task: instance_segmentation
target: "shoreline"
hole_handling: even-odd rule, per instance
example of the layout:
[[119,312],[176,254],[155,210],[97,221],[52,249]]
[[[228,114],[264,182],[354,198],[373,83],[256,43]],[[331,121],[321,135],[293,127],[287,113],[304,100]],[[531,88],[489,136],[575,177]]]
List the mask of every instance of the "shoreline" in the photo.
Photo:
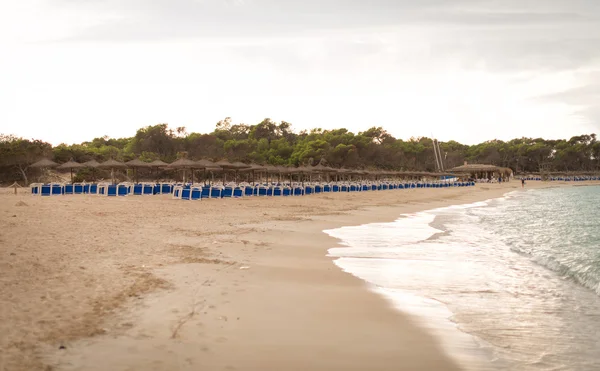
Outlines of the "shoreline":
[[[159,199],[36,199],[29,196],[1,196],[8,209],[19,200],[31,205],[25,209],[35,219],[32,209],[41,209],[37,220],[45,231],[46,218],[63,207],[65,212],[88,211],[74,222],[92,227],[108,213],[118,219],[101,232],[94,231],[87,242],[94,244],[95,238],[112,238],[119,242],[121,249],[102,244],[103,248],[88,249],[85,254],[70,254],[63,270],[80,273],[77,268],[96,279],[92,302],[103,304],[107,295],[118,301],[114,306],[91,308],[98,318],[85,316],[91,307],[82,306],[73,311],[87,318],[96,331],[55,334],[36,348],[37,361],[54,369],[398,369],[400,364],[408,369],[459,369],[440,349],[438,341],[414,324],[410,316],[397,312],[387,301],[367,288],[364,281],[344,272],[333,263],[326,251],[340,243],[322,231],[350,225],[395,221],[399,215],[500,197],[506,193],[521,188],[519,183],[480,184],[471,189],[370,192],[350,198],[349,195],[323,195],[295,199],[209,200],[196,203]],[[125,222],[136,215],[128,204],[146,208],[145,213],[167,214],[160,222],[139,217],[141,227]],[[74,299],[87,302],[91,293],[72,288],[75,285],[67,279],[65,286],[72,290]],[[114,279],[126,277],[125,288],[134,288],[125,297]],[[95,262],[88,250],[103,256],[102,265],[93,268]],[[69,238],[56,231],[54,238],[63,243]],[[34,352],[25,350],[11,353],[31,357]],[[17,234],[0,237],[18,243]],[[52,323],[58,330],[73,323]],[[159,233],[155,229],[158,225],[169,233]],[[526,189],[550,186],[542,183]],[[135,244],[151,246],[150,251]]]

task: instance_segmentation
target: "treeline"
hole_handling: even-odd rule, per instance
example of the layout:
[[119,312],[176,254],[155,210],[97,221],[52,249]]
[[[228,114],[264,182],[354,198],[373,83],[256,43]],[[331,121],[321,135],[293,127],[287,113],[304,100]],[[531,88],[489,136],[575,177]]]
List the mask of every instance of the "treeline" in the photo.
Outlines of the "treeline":
[[[357,134],[341,129],[328,130],[316,129],[308,131],[294,132],[290,123],[266,119],[256,125],[232,124],[231,119],[227,118],[218,122],[213,132],[207,134],[187,133],[184,127],[172,129],[165,123],[139,129],[134,137],[117,139],[103,137],[79,144],[54,146],[40,140],[30,140],[0,134],[0,182],[24,181],[33,170],[28,165],[44,157],[60,163],[73,159],[78,162],[84,162],[94,159],[100,162],[111,158],[123,161],[139,158],[146,162],[158,159],[169,162],[181,157],[196,159],[206,158],[216,160],[225,158],[229,160],[265,164],[299,166],[324,160],[331,167],[401,170],[436,171],[432,139],[425,137],[404,140],[395,138],[381,127],[373,127]],[[567,140],[547,140],[540,138],[523,138],[507,141],[493,140],[471,146],[452,141],[440,143],[445,169],[461,165],[465,162],[490,164],[511,168],[515,173],[547,171],[600,171],[600,144],[594,134],[573,137]]]

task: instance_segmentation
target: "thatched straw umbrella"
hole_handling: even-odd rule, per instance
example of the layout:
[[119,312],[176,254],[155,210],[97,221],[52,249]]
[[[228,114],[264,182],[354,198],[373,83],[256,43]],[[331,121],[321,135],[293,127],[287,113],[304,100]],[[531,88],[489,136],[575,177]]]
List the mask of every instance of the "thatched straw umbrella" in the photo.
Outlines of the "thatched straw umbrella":
[[251,172],[253,185],[255,185],[255,174],[256,172],[260,172],[266,170],[266,167],[261,165],[256,164],[252,163],[254,164],[250,164],[248,168],[242,169],[239,171],[244,171]]
[[157,183],[158,181],[158,169],[161,168],[166,168],[169,164],[160,160],[157,159],[147,164],[150,169],[151,167],[151,171],[154,172],[155,172],[156,178]]
[[101,164],[96,161],[97,160],[92,159],[92,160],[85,162],[81,165],[83,165],[87,168],[93,169],[92,170],[92,177],[95,182],[95,174],[96,176],[95,169]]
[[140,168],[146,168],[150,167],[148,163],[144,162],[139,159],[133,159],[133,160],[126,162],[126,165],[134,170],[134,182],[138,183],[137,182],[138,180],[137,177],[137,169]]
[[69,160],[69,161],[57,167],[57,169],[64,170],[70,170],[71,179],[71,183],[73,183],[73,169],[77,169],[85,167],[85,166],[77,162],[76,162],[72,159]]
[[194,168],[198,168],[198,166],[195,161],[185,158],[180,158],[166,167],[169,169],[182,169],[183,171],[183,180],[185,184],[186,178],[186,169],[191,169],[192,171],[192,185],[194,180],[193,174],[194,176],[193,170]]
[[44,158],[30,165],[30,167],[40,169],[44,169],[57,167],[59,165],[55,162]]
[[238,177],[239,171],[246,170],[252,168],[250,167],[252,166],[239,161],[237,162],[232,163],[232,166],[234,166],[235,178],[235,182],[237,185],[238,181]]
[[235,171],[236,167],[235,165],[234,165],[226,159],[224,159],[215,163],[215,165],[216,165],[224,170],[223,175],[223,184],[227,183],[226,182],[226,171]]
[[[216,166],[206,167],[205,170],[206,172],[210,172],[212,181],[214,184],[214,173],[218,172],[222,172],[224,171],[223,168],[220,167],[215,165]],[[210,182],[209,180],[209,184],[210,186]]]
[[323,165],[321,160],[319,163],[311,168],[311,171],[318,174],[325,174],[329,176],[329,174],[336,173],[337,169],[332,168],[328,166]]
[[55,162],[44,158],[30,165],[30,167],[35,168],[53,168],[58,166],[59,165]]
[[299,167],[294,169],[289,170],[297,174],[301,177],[301,182],[303,187],[304,187],[305,179],[307,174],[311,174],[312,173],[312,169],[308,167],[302,166]]
[[111,169],[111,180],[113,184],[115,183],[115,179],[114,172],[115,169],[122,169],[128,167],[125,163],[111,159],[99,164],[98,167],[101,168]]
[[215,163],[209,160],[205,159],[200,159],[202,160],[196,161],[197,168],[199,169],[203,169],[204,171],[204,182],[206,185],[207,173],[207,168],[213,168],[218,167]]

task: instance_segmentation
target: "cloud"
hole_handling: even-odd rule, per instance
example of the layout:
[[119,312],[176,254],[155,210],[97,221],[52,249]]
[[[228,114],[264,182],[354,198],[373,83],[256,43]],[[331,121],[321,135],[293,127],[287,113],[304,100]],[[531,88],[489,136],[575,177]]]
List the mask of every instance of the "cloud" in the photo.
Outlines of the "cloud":
[[558,103],[562,103],[577,107],[575,114],[585,120],[588,125],[598,132],[600,132],[600,105],[597,103],[600,102],[600,70],[581,73],[578,77],[583,83],[576,87],[559,92],[536,97],[536,99],[543,102]]
[[249,37],[270,36],[281,34],[315,32],[320,30],[355,29],[370,27],[408,26],[413,25],[476,27],[564,25],[568,24],[597,21],[582,6],[569,8],[553,7],[551,2],[536,1],[544,11],[534,10],[520,6],[499,6],[493,1],[464,0],[460,1],[432,0],[409,1],[405,0],[315,0],[292,1],[268,0],[228,0],[220,1],[198,0],[137,0],[121,1],[113,0],[76,2],[63,0],[51,3],[65,11],[90,12],[106,17],[103,24],[84,29],[71,37],[76,40],[151,40],[177,38]]

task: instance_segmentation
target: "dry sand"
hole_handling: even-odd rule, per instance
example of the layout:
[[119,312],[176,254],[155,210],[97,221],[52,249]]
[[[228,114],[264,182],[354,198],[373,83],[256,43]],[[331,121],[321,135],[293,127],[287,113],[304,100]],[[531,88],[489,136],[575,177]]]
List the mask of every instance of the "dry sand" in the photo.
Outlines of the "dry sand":
[[[409,316],[394,311],[384,299],[369,291],[363,282],[339,270],[325,254],[337,242],[321,230],[342,226],[394,220],[402,213],[493,198],[520,187],[517,182],[462,188],[405,190],[283,198],[255,198],[191,201],[172,200],[167,196],[135,196],[120,198],[80,195],[41,198],[4,189],[0,197],[0,370],[458,370],[434,339],[415,325]],[[528,188],[544,186],[530,181]]]

